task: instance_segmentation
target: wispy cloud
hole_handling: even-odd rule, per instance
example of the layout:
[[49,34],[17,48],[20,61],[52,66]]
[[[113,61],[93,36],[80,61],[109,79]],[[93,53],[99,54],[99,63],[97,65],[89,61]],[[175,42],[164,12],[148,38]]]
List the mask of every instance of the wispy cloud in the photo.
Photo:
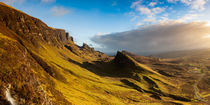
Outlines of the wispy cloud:
[[[131,15],[131,20],[139,20],[133,22],[139,22],[142,24],[155,24],[165,22],[171,20],[185,22],[195,21],[199,21],[201,20],[197,18],[202,16],[200,15],[203,14],[205,11],[206,7],[210,0],[169,0],[163,1],[147,2],[143,0],[138,0],[134,2],[132,2],[130,8],[132,9],[131,11],[136,15]],[[184,4],[179,7],[175,6],[175,7],[168,5],[164,5],[169,3],[174,3],[174,5],[179,5],[181,4],[179,3]],[[180,12],[180,10],[176,8],[182,8],[183,12]],[[164,14],[168,14],[170,16],[164,16]],[[135,25],[138,26],[140,25]],[[169,11],[170,9],[170,13]],[[141,21],[140,19],[141,17]],[[188,7],[190,8],[187,8]],[[178,15],[175,15],[176,14]]]
[[154,25],[145,26],[140,29],[133,30],[124,32],[116,33],[100,36],[96,36],[92,38],[92,41],[102,46],[104,46],[104,49],[111,51],[122,50],[126,50],[137,53],[142,53],[140,52],[149,53],[155,53],[167,51],[184,50],[202,48],[209,48],[210,42],[210,38],[206,36],[210,34],[210,27],[206,27],[206,23],[202,22],[197,22],[185,23],[174,21],[168,21],[163,23]]
[[[130,7],[131,8],[136,10],[134,11],[140,13],[140,15],[146,15],[146,16],[145,20],[144,18],[142,23],[144,22],[155,23],[156,21],[156,15],[157,15],[164,12],[165,11],[165,7],[154,6],[158,4],[157,2],[151,2],[147,5],[144,4],[142,0],[138,0],[138,1],[133,2]],[[134,15],[136,16],[132,16],[135,17],[141,17],[143,16]]]
[[139,22],[135,25],[138,26],[144,25],[140,22]]
[[56,0],[41,0],[41,2],[45,3],[49,3],[56,2]]
[[150,15],[151,14],[151,10],[149,8],[145,7],[139,7],[135,9],[141,13],[141,14]]
[[168,2],[173,3],[180,2],[185,4],[189,6],[193,9],[198,10],[205,10],[205,4],[207,4],[208,0],[167,0]]
[[177,20],[182,22],[195,20],[196,19],[200,16],[202,15],[196,14],[187,14],[185,15],[179,19],[177,19]]
[[63,16],[67,14],[73,12],[61,6],[59,7],[60,6],[55,6],[51,8],[51,11],[54,16]]
[[108,32],[99,32],[95,35],[97,36],[101,36],[111,34]]
[[129,7],[133,8],[140,5],[142,2],[142,0],[137,0],[139,1],[132,2],[131,6]]
[[166,0],[170,3],[175,3],[180,0]]
[[140,12],[142,14],[149,15],[147,16],[151,17],[157,14],[164,12],[165,9],[163,8],[158,7],[150,9],[147,7],[140,6],[135,9]]
[[147,18],[142,21],[152,23],[156,22],[156,19],[155,18]]
[[204,10],[206,8],[204,7],[207,2],[206,0],[195,0],[194,2],[190,3],[190,4],[193,9],[197,9]]
[[150,1],[149,6],[153,7],[158,3],[156,2],[151,2]]
[[166,9],[164,8],[157,7],[152,9],[153,14],[158,14],[164,11]]

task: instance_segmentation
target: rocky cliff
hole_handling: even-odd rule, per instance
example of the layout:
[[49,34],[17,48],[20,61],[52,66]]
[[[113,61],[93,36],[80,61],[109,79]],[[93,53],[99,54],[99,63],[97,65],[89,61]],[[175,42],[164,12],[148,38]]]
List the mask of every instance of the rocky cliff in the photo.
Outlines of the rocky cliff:
[[65,44],[69,41],[69,34],[64,31],[66,30],[52,28],[48,26],[40,20],[17,10],[6,5],[2,3],[1,2],[0,11],[1,15],[0,16],[0,20],[1,24],[8,28],[19,36],[23,39],[27,40],[30,44],[31,41],[35,46],[39,47],[39,42],[43,42],[47,43],[51,45],[60,47]]

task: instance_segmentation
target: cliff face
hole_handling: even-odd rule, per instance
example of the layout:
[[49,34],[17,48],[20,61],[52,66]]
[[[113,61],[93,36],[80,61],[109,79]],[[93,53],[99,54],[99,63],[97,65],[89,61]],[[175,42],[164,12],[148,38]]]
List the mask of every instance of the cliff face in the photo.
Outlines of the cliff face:
[[69,33],[62,29],[58,29],[52,28],[48,26],[40,20],[36,18],[30,16],[26,14],[8,6],[4,4],[3,3],[0,7],[0,14],[1,12],[0,19],[0,23],[1,25],[6,27],[13,32],[18,35],[17,37],[20,39],[24,39],[23,42],[23,44],[26,40],[26,43],[33,44],[33,46],[38,47],[40,47],[40,44],[46,44],[58,47],[62,47],[66,45],[66,47],[67,47],[76,54],[80,55],[81,56],[92,56],[96,58],[101,58],[102,55],[104,58],[109,57],[104,54],[100,52],[96,51],[92,48],[85,44],[81,47],[77,46],[73,41],[73,39],[69,34]]
[[39,42],[45,42],[51,45],[60,47],[68,42],[69,38],[68,34],[62,29],[56,29],[49,27],[44,23],[40,20],[36,18],[30,16],[24,13],[5,5],[1,3],[0,10],[1,15],[0,16],[0,22],[1,22],[8,28],[14,32],[22,38],[28,41],[29,42],[31,42],[38,47],[39,46]]
[[[60,82],[68,84],[66,77],[63,72],[64,68],[56,63],[51,63],[59,59],[64,61],[68,66],[74,64],[70,61],[78,60],[78,62],[95,59],[99,59],[101,56],[94,56],[100,52],[93,50],[89,51],[90,47],[87,45],[84,49],[78,46],[73,42],[73,38],[65,30],[52,28],[48,26],[40,20],[28,15],[5,4],[0,2],[0,105],[12,103],[7,98],[5,94],[6,90],[10,91],[10,94],[16,104],[25,105],[37,104],[38,105],[42,104],[46,105],[59,104],[66,104],[71,105],[71,102],[67,100],[61,92],[56,89],[56,85],[55,81],[62,81]],[[75,50],[72,51],[63,47],[66,45],[73,46]],[[81,53],[81,55],[75,55],[72,53]],[[51,61],[50,62],[50,58],[56,58]],[[85,53],[91,53],[93,54],[83,54]],[[8,85],[11,88],[7,88]],[[105,55],[106,54],[100,53],[101,54]],[[88,50],[89,52],[85,52]]]

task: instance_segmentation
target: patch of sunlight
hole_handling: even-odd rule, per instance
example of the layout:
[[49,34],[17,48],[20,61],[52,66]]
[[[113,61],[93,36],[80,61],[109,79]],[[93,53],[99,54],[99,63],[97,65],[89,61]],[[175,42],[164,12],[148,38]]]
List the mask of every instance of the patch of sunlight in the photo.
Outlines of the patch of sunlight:
[[208,34],[203,37],[204,38],[210,38],[210,34]]
[[208,22],[207,22],[206,26],[209,27],[210,27],[210,21]]

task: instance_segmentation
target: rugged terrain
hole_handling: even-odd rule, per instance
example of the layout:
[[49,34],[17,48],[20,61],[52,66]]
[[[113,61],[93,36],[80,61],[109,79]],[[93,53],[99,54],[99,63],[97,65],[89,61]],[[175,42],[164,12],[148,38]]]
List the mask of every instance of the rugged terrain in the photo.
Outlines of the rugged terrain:
[[210,59],[210,53],[196,53],[200,55],[185,56],[177,58],[172,58],[168,59],[164,58],[146,57],[136,55],[126,51],[118,51],[115,57],[111,57],[90,47],[86,44],[79,46],[74,43],[73,39],[65,30],[52,28],[48,26],[40,20],[30,16],[5,4],[0,3],[0,105],[8,104],[29,105],[33,104],[38,105],[69,105],[73,104],[78,105],[133,105],[157,105],[188,105],[201,105],[209,103],[210,97],[209,93],[210,85],[208,84],[210,81],[209,65]]

